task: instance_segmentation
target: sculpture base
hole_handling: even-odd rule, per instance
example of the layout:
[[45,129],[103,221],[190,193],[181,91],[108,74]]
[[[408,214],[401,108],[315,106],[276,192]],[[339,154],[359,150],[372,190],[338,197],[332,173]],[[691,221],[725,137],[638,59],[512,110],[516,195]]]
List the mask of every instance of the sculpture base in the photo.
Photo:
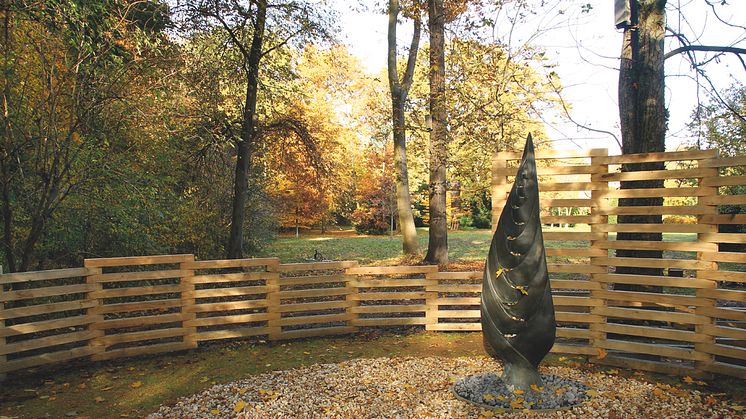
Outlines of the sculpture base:
[[484,408],[496,410],[514,410],[549,411],[569,409],[589,399],[586,393],[589,389],[586,385],[577,381],[553,375],[541,375],[544,385],[527,391],[512,391],[501,378],[492,372],[468,376],[458,381],[453,385],[452,390],[457,398]]

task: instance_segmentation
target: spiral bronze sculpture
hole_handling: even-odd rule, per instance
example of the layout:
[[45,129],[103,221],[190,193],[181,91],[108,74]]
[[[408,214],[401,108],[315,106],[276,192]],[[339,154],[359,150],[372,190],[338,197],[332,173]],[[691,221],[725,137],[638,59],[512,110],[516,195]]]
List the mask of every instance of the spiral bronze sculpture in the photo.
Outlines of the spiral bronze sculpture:
[[481,319],[485,349],[492,357],[502,359],[504,366],[503,382],[516,389],[528,390],[532,385],[541,386],[541,378],[537,369],[539,364],[552,347],[555,340],[556,324],[541,227],[538,182],[532,138],[529,134],[516,177],[500,217],[489,250],[483,278],[481,304]]

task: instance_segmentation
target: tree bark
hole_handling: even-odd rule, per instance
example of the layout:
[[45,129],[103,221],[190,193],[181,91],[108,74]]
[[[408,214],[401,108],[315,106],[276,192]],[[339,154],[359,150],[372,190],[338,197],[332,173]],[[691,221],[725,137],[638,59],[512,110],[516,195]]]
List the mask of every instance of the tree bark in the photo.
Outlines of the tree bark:
[[10,81],[5,67],[9,65],[11,58],[11,40],[10,25],[11,13],[9,0],[3,0],[2,7],[4,16],[3,23],[3,71],[5,75],[3,78],[3,96],[2,100],[3,130],[3,139],[5,144],[0,157],[0,172],[2,176],[2,196],[3,234],[3,244],[6,264],[8,272],[16,272],[16,263],[14,251],[14,244],[12,231],[13,221],[12,222],[13,214],[10,189],[11,175],[9,166],[11,157],[9,154],[9,147],[12,143],[11,138],[12,134],[9,117]]
[[[619,82],[619,103],[622,140],[622,154],[632,154],[665,151],[666,113],[664,95],[664,59],[665,9],[666,0],[632,0],[632,25],[625,30],[621,58]],[[620,215],[617,223],[650,224],[662,224],[662,215]],[[662,241],[662,233],[633,232],[631,233],[617,233],[617,240]],[[620,198],[619,207],[632,206],[662,206],[663,198]],[[648,258],[662,258],[662,251],[648,250],[616,250],[616,256],[621,257]],[[664,188],[663,180],[621,181],[621,189],[656,188]],[[665,168],[663,162],[622,164],[622,172],[661,170]],[[662,268],[617,267],[615,272],[625,274],[652,275],[662,275]],[[634,286],[618,284],[616,289],[652,290],[651,287]]]
[[415,18],[413,35],[404,76],[400,83],[397,67],[397,53],[396,24],[400,9],[399,0],[390,0],[388,12],[388,74],[392,103],[392,114],[394,153],[394,163],[398,222],[402,237],[402,246],[404,255],[415,255],[419,253],[419,246],[411,206],[411,198],[409,188],[406,151],[405,106],[407,98],[412,82],[421,29],[420,19]]
[[257,8],[254,25],[254,31],[247,66],[247,81],[246,94],[240,138],[237,142],[237,157],[235,173],[231,224],[227,255],[229,259],[243,258],[245,211],[248,195],[251,168],[252,164],[252,155],[255,148],[256,134],[255,120],[258,88],[258,78],[259,66],[262,55],[262,50],[265,27],[267,4],[266,0],[260,0],[256,2]]
[[430,110],[432,121],[432,130],[430,134],[430,166],[429,170],[430,184],[429,202],[430,216],[429,241],[427,254],[425,258],[425,262],[441,265],[448,265],[448,259],[446,200],[447,129],[447,113],[445,99],[445,59],[444,36],[445,17],[443,0],[429,0],[429,18],[428,22],[430,34],[430,71],[429,75],[430,93]]

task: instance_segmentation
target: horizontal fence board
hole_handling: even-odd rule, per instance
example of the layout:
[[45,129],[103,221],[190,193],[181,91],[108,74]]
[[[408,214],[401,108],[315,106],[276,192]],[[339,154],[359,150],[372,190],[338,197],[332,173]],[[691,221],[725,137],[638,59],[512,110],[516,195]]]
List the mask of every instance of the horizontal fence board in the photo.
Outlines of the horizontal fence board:
[[191,297],[198,298],[228,297],[250,295],[267,294],[269,291],[269,287],[265,286],[249,286],[245,287],[228,287],[205,289],[196,290],[189,293]]
[[350,300],[355,301],[387,300],[426,299],[427,294],[424,292],[370,292],[354,294],[350,294]]
[[336,275],[320,275],[300,277],[282,278],[278,279],[281,286],[301,285],[311,285],[333,283],[338,283],[350,281],[352,277],[348,275],[343,275],[340,274]]
[[720,167],[741,166],[746,165],[746,156],[742,155],[741,156],[729,157],[721,157],[708,159],[704,159],[699,161],[698,162],[699,167],[708,167],[713,168]]
[[702,224],[746,224],[746,214],[721,214],[719,215],[705,215],[700,218],[699,223]]
[[477,293],[481,292],[482,284],[456,284],[452,285],[430,285],[425,288],[429,292],[454,293]]
[[724,271],[698,271],[698,278],[710,280],[715,281],[720,281],[737,282],[746,283],[746,272]]
[[[608,149],[602,149],[576,150],[538,150],[534,158],[538,160],[553,159],[564,159],[590,157],[608,156]],[[494,154],[494,159],[499,160],[520,160],[522,156],[521,152],[501,151]]]
[[704,299],[693,296],[646,292],[619,291],[613,290],[599,290],[594,293],[594,297],[617,301],[668,304],[671,305],[694,306],[703,305]]
[[673,233],[705,233],[711,231],[711,227],[709,225],[697,224],[600,224],[593,227],[599,231],[612,233],[615,232],[650,232]]
[[417,325],[424,325],[429,321],[424,317],[406,317],[402,318],[372,318],[356,319],[351,322],[355,326],[368,327],[375,326],[394,326]]
[[436,331],[481,331],[481,323],[478,322],[474,323],[443,323],[429,324],[426,326],[427,330]]
[[583,215],[574,215],[569,216],[541,216],[541,220],[542,224],[589,224],[601,222],[601,218],[599,216]]
[[357,314],[368,314],[391,313],[418,312],[425,312],[427,309],[427,305],[421,304],[414,304],[412,305],[379,305],[357,306],[350,307],[350,312]]
[[646,326],[605,323],[596,326],[596,329],[602,332],[625,335],[672,340],[693,343],[708,342],[709,336],[688,331]]
[[738,347],[727,345],[705,343],[698,346],[698,350],[711,354],[716,355],[742,360],[746,360],[746,348]]
[[739,263],[746,264],[746,253],[726,252],[720,252],[714,253],[708,252],[704,252],[701,256],[701,260],[717,262],[722,262]]
[[597,282],[588,280],[574,280],[554,279],[550,279],[550,285],[553,290],[564,290],[568,289],[587,290],[594,290],[601,289],[599,284]]
[[87,347],[82,347],[65,350],[8,361],[0,363],[0,373],[2,373],[56,363],[67,361],[88,356],[96,352],[93,348],[85,346]]
[[90,330],[103,330],[121,328],[145,326],[178,322],[182,321],[185,316],[181,313],[172,313],[168,314],[132,317],[104,320],[95,323],[90,326]]
[[180,307],[182,303],[180,299],[158,299],[160,300],[155,300],[127,303],[122,303],[98,305],[91,309],[91,312],[97,314],[107,314],[140,311],[161,310]]
[[[541,176],[558,175],[575,175],[599,173],[603,173],[603,168],[586,165],[566,165],[564,166],[537,166],[536,171],[537,175]],[[515,176],[516,172],[516,168],[507,167],[509,168],[503,168],[493,171],[493,176]]]
[[190,343],[184,342],[175,342],[169,343],[154,344],[146,346],[141,346],[116,349],[101,353],[96,353],[92,355],[92,359],[96,361],[108,360],[126,357],[130,357],[163,353],[173,352],[191,349],[192,347]]
[[706,317],[724,319],[746,322],[746,309],[728,308],[704,307],[699,307],[697,312]]
[[703,334],[710,336],[735,339],[742,340],[746,340],[746,328],[739,328],[717,325],[706,324],[708,325],[702,325],[701,328]]
[[605,173],[595,174],[591,175],[591,180],[599,182],[609,182],[629,181],[652,180],[675,179],[694,179],[712,176],[712,170],[708,169],[692,168],[694,169],[654,170]]
[[655,310],[649,310],[625,308],[613,307],[597,308],[592,312],[601,316],[633,320],[644,320],[668,322],[697,325],[705,324],[709,324],[709,318],[702,315],[698,315],[687,313],[680,313]]
[[434,313],[435,317],[440,318],[480,318],[481,314],[480,310],[439,310]]
[[560,232],[548,231],[542,233],[543,237],[545,241],[576,241],[599,240],[606,238],[606,235],[602,233],[584,232]]
[[105,289],[96,291],[89,293],[89,297],[99,299],[123,297],[136,297],[150,295],[173,293],[178,293],[182,291],[182,285],[156,285],[152,286],[130,287]]
[[711,298],[721,300],[726,300],[742,302],[746,302],[746,291],[740,290],[711,289],[702,289],[698,294],[699,296],[707,298]]
[[724,195],[701,197],[699,198],[698,203],[702,205],[746,205],[746,194],[739,195]]
[[712,270],[716,269],[715,263],[711,262],[692,260],[666,259],[648,258],[628,258],[612,257],[610,258],[597,258],[594,262],[600,265],[615,266],[638,267],[665,268],[676,268],[696,270]]
[[99,316],[86,315],[81,316],[77,316],[51,320],[47,320],[29,323],[25,323],[13,325],[7,325],[0,328],[0,337],[5,337],[14,336],[32,333],[46,332],[51,330],[67,328],[74,328],[80,326],[92,325],[99,320]]
[[602,317],[594,314],[565,312],[557,311],[555,314],[555,318],[557,322],[584,323],[599,323],[602,321]]
[[695,150],[693,151],[679,151],[657,152],[644,153],[626,154],[610,156],[602,156],[595,158],[596,164],[605,164],[607,165],[620,164],[658,162],[677,161],[684,161],[704,159],[711,159],[717,157],[717,150]]
[[296,290],[290,291],[279,291],[279,299],[286,299],[307,298],[331,296],[342,296],[350,294],[350,289],[346,288],[323,288],[319,289]]
[[562,198],[544,198],[540,200],[540,208],[555,207],[591,207],[593,204],[593,200],[589,198],[576,199]]
[[575,328],[561,327],[556,327],[556,336],[560,338],[577,339],[588,339],[592,337],[592,332],[588,329]]
[[215,340],[224,339],[241,338],[267,335],[269,332],[269,328],[265,327],[253,327],[249,328],[245,328],[199,332],[196,334],[196,341]]
[[67,285],[47,287],[36,288],[13,291],[7,291],[0,293],[0,302],[17,301],[27,299],[66,295],[83,293],[95,290],[95,285],[91,284],[76,284],[74,285]]
[[481,280],[483,275],[483,271],[472,271],[470,272],[444,272],[432,273],[427,275],[427,279],[438,280]]
[[547,263],[548,273],[569,273],[590,274],[607,273],[607,268],[602,266],[597,266],[586,264],[576,263],[578,264],[565,264]]
[[310,271],[315,270],[340,270],[357,267],[359,265],[357,261],[341,261],[337,262],[320,262],[298,263],[280,264],[278,270],[281,272]]
[[642,189],[611,189],[594,192],[594,197],[601,199],[616,198],[635,198],[658,197],[694,197],[706,195],[712,193],[705,189],[696,187],[682,187],[680,188],[654,188]]
[[0,320],[5,320],[36,315],[53,313],[76,310],[90,308],[96,306],[97,302],[93,300],[76,300],[78,301],[73,301],[35,305],[31,306],[6,309],[0,310]]
[[166,264],[172,264],[192,261],[194,259],[194,255],[188,254],[184,254],[180,255],[167,255],[145,256],[123,257],[85,259],[84,261],[85,267],[91,268],[114,267],[141,265]]
[[160,270],[158,271],[142,271],[119,273],[112,273],[92,275],[88,277],[88,281],[96,283],[115,282],[134,281],[155,280],[177,278],[190,275],[190,272],[185,270]]
[[354,275],[389,275],[412,274],[417,274],[434,273],[438,272],[438,267],[434,265],[426,265],[422,266],[397,266],[375,267],[357,267],[348,269],[346,273]]
[[280,313],[310,311],[345,308],[349,307],[352,303],[346,300],[339,301],[319,302],[305,303],[283,304],[273,308],[273,310]]
[[222,316],[203,317],[184,321],[183,326],[186,327],[196,327],[211,326],[235,324],[255,322],[260,322],[268,320],[270,316],[269,313],[254,313],[252,314],[230,315]]
[[148,340],[174,337],[179,336],[183,336],[189,332],[185,329],[180,327],[178,328],[170,328],[142,331],[122,333],[107,335],[97,338],[97,344],[101,344],[105,346],[109,346],[117,344],[134,342]]
[[96,336],[95,332],[85,330],[83,331],[73,332],[33,339],[31,339],[19,342],[0,345],[0,356],[26,351],[44,348],[51,346],[61,345],[88,340]]
[[701,180],[701,186],[735,186],[746,185],[746,176],[719,176],[717,177],[708,177]]
[[645,241],[617,240],[601,240],[594,243],[595,246],[605,249],[617,249],[640,250],[661,250],[684,251],[713,252],[718,250],[717,244],[712,243],[690,242],[667,242],[663,241],[659,242]]
[[449,305],[480,305],[480,297],[443,297],[438,299],[432,304],[436,306]]
[[594,359],[595,363],[635,370],[641,370],[670,375],[687,376],[699,378],[704,378],[704,373],[700,372],[689,366],[674,364],[669,362],[635,359],[624,356],[610,355],[602,359]]
[[545,251],[546,256],[584,257],[598,257],[607,256],[608,252],[604,250],[599,249],[587,248],[546,248]]
[[590,298],[587,296],[571,296],[553,295],[552,299],[555,306],[571,306],[594,307],[599,307],[603,305],[603,301],[599,299],[594,298]]
[[682,348],[658,344],[613,340],[597,340],[595,345],[608,350],[614,350],[626,352],[661,356],[666,357],[694,361],[707,361],[708,357],[706,354],[697,352],[692,349]]
[[289,326],[306,325],[322,323],[342,322],[352,320],[352,313],[342,313],[340,314],[333,314],[313,315],[303,316],[285,317],[281,318],[274,323],[279,326]]
[[87,268],[70,268],[68,269],[59,269],[44,271],[38,271],[4,274],[0,275],[0,284],[9,284],[25,282],[32,282],[46,280],[50,280],[72,278],[83,277],[88,275],[92,271]]
[[199,275],[194,276],[191,280],[192,283],[197,284],[204,284],[225,283],[245,281],[255,281],[279,278],[279,274],[272,272],[245,272],[243,273],[231,273],[221,274]]
[[275,266],[279,264],[279,258],[250,258],[248,259],[236,259],[216,260],[194,261],[189,261],[182,266],[186,269],[195,270],[217,269],[236,268],[250,267],[271,266]]
[[373,280],[354,280],[350,282],[350,285],[357,288],[374,288],[397,287],[422,287],[432,282],[431,280],[423,279],[375,279]]
[[256,299],[258,300],[241,301],[210,303],[201,303],[190,306],[184,307],[184,311],[188,313],[194,313],[237,310],[267,308],[269,304],[266,299]]
[[702,288],[713,288],[717,285],[711,281],[698,278],[667,277],[644,275],[607,274],[606,274],[594,275],[594,281],[610,283],[642,285],[689,288],[701,289]]

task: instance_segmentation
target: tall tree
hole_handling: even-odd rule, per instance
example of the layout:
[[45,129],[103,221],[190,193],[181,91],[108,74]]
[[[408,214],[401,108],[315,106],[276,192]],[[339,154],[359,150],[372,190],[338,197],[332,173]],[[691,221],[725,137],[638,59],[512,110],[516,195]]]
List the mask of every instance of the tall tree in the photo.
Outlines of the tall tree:
[[[665,12],[666,0],[631,0],[630,23],[625,26],[621,56],[618,91],[623,154],[665,152],[666,113],[664,91],[664,56]],[[662,215],[619,215],[618,223],[649,224],[661,224]],[[633,232],[617,234],[617,240],[662,241],[662,232]],[[620,198],[619,206],[660,206],[664,203],[662,197],[645,197],[643,198]],[[620,189],[641,189],[664,188],[663,180],[638,180],[621,182]],[[661,162],[622,164],[622,172],[663,170],[665,165]],[[662,251],[652,250],[620,250],[615,254],[619,257],[662,258]],[[662,270],[658,268],[617,267],[617,273],[653,275],[662,275]]]
[[262,148],[257,128],[258,124],[257,102],[260,80],[260,63],[264,57],[290,44],[328,35],[329,23],[325,21],[327,14],[319,12],[321,8],[309,1],[281,1],[253,0],[246,2],[231,0],[203,0],[193,3],[187,1],[186,8],[187,24],[201,24],[207,31],[216,30],[225,35],[225,43],[238,51],[241,57],[241,67],[245,84],[245,98],[241,116],[239,135],[235,138],[236,158],[230,231],[226,253],[227,258],[242,258],[244,250],[246,208],[250,192],[258,186],[252,179],[255,169],[254,156]]
[[430,35],[430,71],[429,75],[430,93],[430,114],[432,122],[432,128],[430,132],[429,201],[430,220],[428,250],[425,258],[425,262],[441,265],[448,265],[448,253],[446,204],[447,184],[446,176],[447,154],[447,111],[445,89],[445,25],[446,17],[443,0],[428,0],[428,24]]
[[400,2],[396,0],[389,0],[388,13],[388,77],[391,95],[392,122],[393,128],[394,156],[397,212],[402,238],[403,254],[408,255],[416,255],[419,251],[418,239],[411,207],[406,150],[405,107],[409,91],[412,84],[421,30],[421,16],[419,3],[415,2],[410,13],[411,17],[414,22],[414,28],[404,75],[400,81],[397,64],[397,22],[401,9]]

